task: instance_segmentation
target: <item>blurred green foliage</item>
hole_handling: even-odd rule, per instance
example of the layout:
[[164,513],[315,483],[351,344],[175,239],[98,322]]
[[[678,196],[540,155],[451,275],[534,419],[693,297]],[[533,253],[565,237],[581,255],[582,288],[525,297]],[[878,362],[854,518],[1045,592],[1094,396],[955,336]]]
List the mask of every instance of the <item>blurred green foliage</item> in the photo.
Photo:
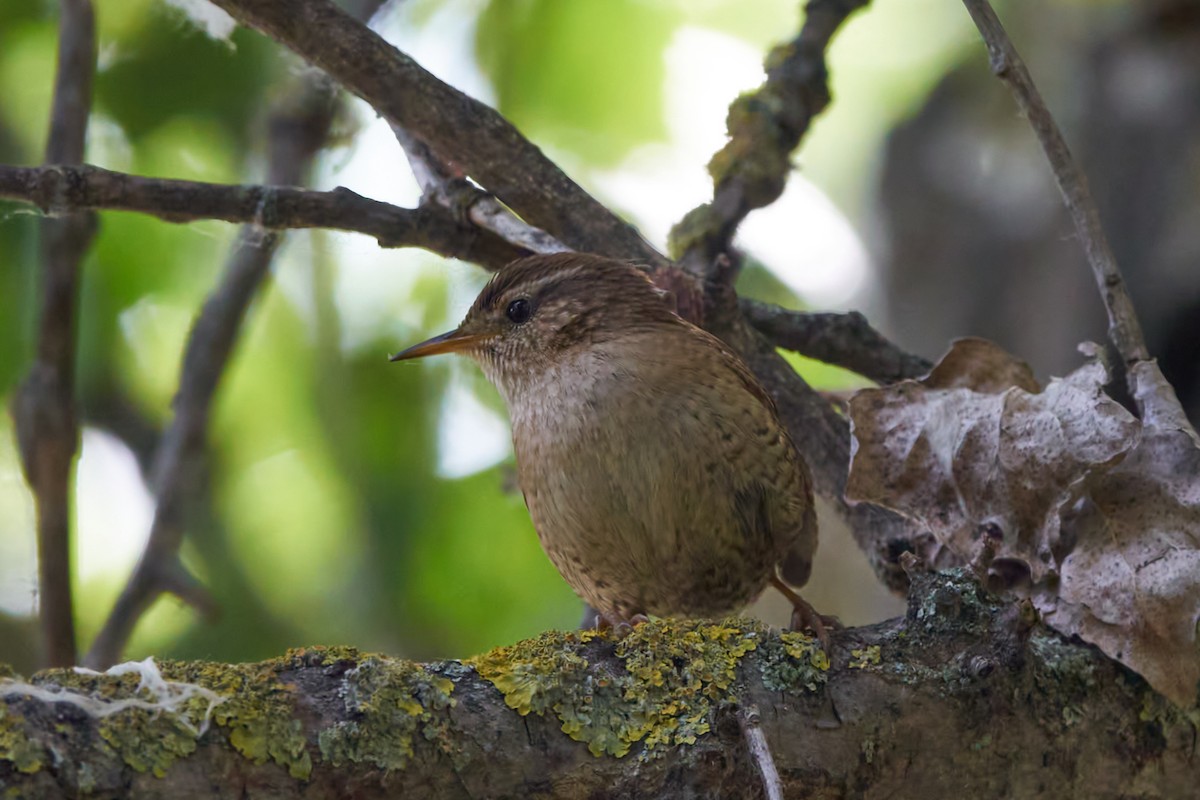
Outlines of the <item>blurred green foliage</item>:
[[[224,611],[218,621],[202,622],[172,598],[163,598],[139,627],[128,654],[243,660],[269,656],[288,646],[336,642],[416,657],[462,656],[552,627],[575,626],[582,606],[542,555],[505,460],[465,475],[439,478],[439,431],[452,381],[478,396],[484,409],[500,409],[498,398],[474,371],[440,360],[417,367],[389,366],[384,354],[451,325],[474,291],[440,260],[409,252],[376,253],[368,241],[292,233],[262,298],[253,307],[214,411],[209,469],[185,547],[185,560],[211,586]],[[473,49],[503,111],[534,139],[587,171],[613,167],[637,148],[666,138],[663,53],[685,25],[718,31],[758,48],[794,34],[798,8],[788,0],[694,2],[637,0],[495,0],[480,3],[413,0],[394,14],[417,34],[434,14],[476,15]],[[264,144],[263,109],[295,62],[259,35],[239,30],[228,43],[210,39],[159,0],[99,0],[100,60],[88,161],[147,175],[234,182],[261,180]],[[144,471],[152,455],[155,432],[168,421],[181,350],[193,316],[218,278],[234,229],[218,222],[179,226],[132,214],[103,213],[99,237],[84,267],[79,326],[79,392],[84,425],[108,431],[130,448]],[[4,0],[0,5],[0,163],[39,162],[53,77],[56,19],[49,0]],[[11,422],[2,420],[0,456],[0,659],[28,669],[32,658],[27,619],[33,595],[32,508],[11,447]],[[36,215],[16,204],[0,204],[0,400],[7,402],[30,360],[36,301]],[[129,572],[145,534],[120,507],[100,519],[80,497],[77,598],[81,644],[86,648]],[[822,173],[836,177],[835,196],[863,179],[861,150],[829,153],[816,131]],[[756,265],[744,274],[743,290],[765,299],[796,303],[793,293]],[[115,492],[116,483],[145,480],[104,461],[80,492]],[[887,119],[860,115],[827,124],[881,138]],[[918,75],[905,72],[909,102],[936,77],[940,61],[925,59]],[[809,364],[803,368],[827,385],[844,385],[845,377]],[[353,145],[328,156],[329,172],[354,157]],[[947,18],[923,0],[925,22]],[[400,160],[399,150],[371,155]]]
[[564,149],[586,152],[589,158],[600,164],[614,163],[636,146],[666,137],[662,108],[665,71],[662,55],[682,17],[671,3],[656,3],[643,0],[608,0],[604,2],[565,3],[560,0],[492,0],[479,19],[476,38],[479,61],[492,80],[498,99],[497,108],[533,139]]

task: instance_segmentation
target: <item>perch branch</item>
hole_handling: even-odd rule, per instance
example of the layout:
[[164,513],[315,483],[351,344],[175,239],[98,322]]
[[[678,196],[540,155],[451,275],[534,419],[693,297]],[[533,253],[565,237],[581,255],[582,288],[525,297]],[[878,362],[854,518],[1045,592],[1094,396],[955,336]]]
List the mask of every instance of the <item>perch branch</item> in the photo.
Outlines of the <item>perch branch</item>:
[[524,253],[494,235],[458,222],[448,211],[434,206],[405,209],[361,196],[343,186],[327,192],[283,186],[227,185],[134,176],[90,166],[53,166],[39,167],[0,166],[0,196],[35,204],[46,213],[56,215],[79,209],[104,209],[146,213],[174,223],[213,219],[236,223],[252,223],[266,229],[323,228],[357,232],[372,236],[384,247],[418,247],[447,256],[498,267]]
[[792,311],[752,300],[742,299],[739,305],[748,322],[774,344],[813,359],[845,368],[880,384],[888,384],[925,375],[932,367],[932,362],[904,351],[875,330],[861,313],[811,313]]
[[[95,218],[91,213],[75,213],[41,223],[42,296],[35,360],[15,399],[14,413],[24,473],[34,493],[37,510],[39,615],[45,663],[58,666],[73,664],[76,656],[71,587],[70,531],[72,474],[79,436],[74,393],[75,343],[80,267],[95,233]],[[63,0],[60,7],[58,60],[45,161],[77,164],[83,160],[96,55],[94,15],[90,0]]]
[[[171,592],[210,617],[216,610],[215,600],[181,563],[180,552],[193,493],[203,479],[211,405],[241,333],[247,310],[260,291],[282,238],[280,234],[250,222],[242,227],[220,281],[206,301],[188,337],[180,371],[180,384],[173,403],[174,416],[157,449],[151,482],[156,496],[155,513],[145,550],[85,659],[90,668],[105,668],[118,660],[138,621],[163,592]],[[317,153],[324,147],[336,110],[337,95],[319,79],[301,79],[277,104],[268,121],[269,153],[267,182],[273,185],[298,185],[306,180]],[[367,20],[383,2],[358,2],[355,13]]]
[[391,127],[408,160],[423,193],[422,203],[434,203],[454,212],[479,228],[491,231],[509,243],[532,253],[543,254],[562,252],[570,249],[546,232],[522,221],[492,195],[476,187],[463,174],[456,174],[450,166],[441,162],[429,147],[411,135],[395,122]]
[[817,115],[830,103],[825,51],[837,30],[851,13],[865,6],[870,0],[809,0],[805,7],[805,21],[796,39],[775,47],[766,59],[766,81],[755,91],[738,97],[729,108],[727,127],[729,141],[711,160],[708,167],[714,181],[714,200],[690,211],[672,231],[670,251],[688,273],[710,279],[716,274],[718,257],[729,251],[737,227],[752,210],[772,204],[782,193],[792,168],[791,155]]
[[441,163],[453,163],[529,223],[549,233],[570,248],[661,265],[665,260],[633,228],[588,194],[493,109],[437,79],[410,58],[327,0],[214,0],[216,4],[244,24],[256,28],[320,68],[372,105],[378,113],[429,146]]
[[[0,679],[0,784],[19,797],[154,797],[359,798],[429,797],[450,800],[491,797],[579,798],[688,797],[706,800],[762,796],[763,781],[737,724],[728,719],[732,704],[758,707],[783,797],[917,797],[929,800],[969,797],[975,800],[1192,796],[1200,774],[1190,718],[1095,648],[1069,641],[1023,618],[1017,606],[986,595],[968,575],[916,574],[906,619],[834,633],[833,664],[826,670],[786,653],[780,635],[757,630],[754,649],[730,656],[729,645],[744,642],[745,622],[727,639],[711,639],[692,656],[698,623],[654,623],[621,643],[552,633],[485,658],[509,667],[494,684],[460,661],[420,664],[340,648],[300,650],[264,663],[237,665],[185,662],[127,665],[123,676],[83,675],[65,669],[40,673],[27,682]],[[595,754],[564,731],[604,747],[637,738],[623,757]],[[726,690],[712,680],[733,673]]]
[[987,0],[963,0],[987,47],[992,72],[1010,88],[1020,108],[1032,127],[1047,158],[1094,275],[1108,314],[1110,339],[1127,367],[1150,358],[1134,307],[1102,227],[1098,211],[1092,198],[1086,177],[1076,164],[1064,138],[1020,57],[991,6]]

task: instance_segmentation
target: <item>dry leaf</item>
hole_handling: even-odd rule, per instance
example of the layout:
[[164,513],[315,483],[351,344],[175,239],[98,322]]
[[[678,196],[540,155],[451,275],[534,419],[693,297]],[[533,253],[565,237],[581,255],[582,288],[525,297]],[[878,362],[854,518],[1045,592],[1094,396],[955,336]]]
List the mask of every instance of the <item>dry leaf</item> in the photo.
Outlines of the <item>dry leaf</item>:
[[1087,492],[1094,509],[1075,520],[1075,547],[1063,564],[1058,596],[1047,595],[1035,599],[1049,624],[1067,634],[1077,634],[1144,676],[1156,689],[1184,706],[1194,704],[1200,675],[1200,660],[1196,647],[1196,625],[1200,615],[1200,445],[1169,385],[1153,361],[1134,366],[1137,389],[1135,397],[1144,415],[1141,441],[1119,466],[1090,480]]
[[[1139,422],[1101,390],[1106,378],[1103,365],[1093,361],[1066,378],[1055,380],[1040,394],[1012,386],[1004,389],[998,376],[1020,376],[1029,369],[991,344],[983,349],[977,340],[956,343],[927,379],[860,391],[849,403],[853,440],[847,499],[884,505],[928,525],[937,539],[966,561],[975,560],[985,535],[996,543],[996,558],[1018,567],[1037,582],[1054,566],[1061,508],[1077,500],[1083,481],[1095,467],[1110,466],[1137,443]],[[973,362],[963,356],[964,348],[978,359]],[[1029,377],[1024,385],[1037,387]]]
[[1141,423],[1101,391],[1108,374],[1098,358],[1038,393],[1026,366],[991,345],[976,340],[957,344],[926,379],[861,392],[849,402],[854,442],[847,498],[881,504],[918,520],[964,561],[975,563],[985,545],[995,551],[992,574],[1009,580],[1008,587],[1029,592],[1050,625],[1068,635],[1077,634],[1144,676],[1156,689],[1181,704],[1193,704],[1200,675],[1195,626],[1200,616],[1200,444],[1164,378],[1152,362],[1134,366]]
[[1034,394],[1042,390],[1027,362],[1017,359],[989,340],[975,337],[966,337],[954,341],[951,348],[920,382],[929,389],[969,388],[982,393],[998,393],[1013,386]]

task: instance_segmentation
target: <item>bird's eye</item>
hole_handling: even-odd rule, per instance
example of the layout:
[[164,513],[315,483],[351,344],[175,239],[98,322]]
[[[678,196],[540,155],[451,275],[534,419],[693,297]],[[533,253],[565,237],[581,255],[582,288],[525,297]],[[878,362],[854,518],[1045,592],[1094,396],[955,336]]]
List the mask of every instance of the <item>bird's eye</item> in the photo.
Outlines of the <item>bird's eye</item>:
[[518,298],[510,303],[506,310],[506,315],[513,323],[520,324],[525,322],[531,317],[531,304],[526,298]]

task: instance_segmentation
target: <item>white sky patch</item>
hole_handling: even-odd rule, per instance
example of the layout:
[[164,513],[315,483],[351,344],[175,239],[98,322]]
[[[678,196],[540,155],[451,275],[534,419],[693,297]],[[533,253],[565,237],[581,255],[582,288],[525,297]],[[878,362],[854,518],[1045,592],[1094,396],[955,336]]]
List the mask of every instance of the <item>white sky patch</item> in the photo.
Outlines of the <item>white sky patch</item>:
[[418,25],[411,17],[410,4],[399,4],[398,13],[384,15],[372,21],[378,23],[377,32],[435,76],[470,96],[494,107],[496,98],[489,80],[475,59],[475,37],[477,21],[486,5],[478,0],[442,0],[426,20]]
[[164,0],[168,5],[182,12],[192,24],[204,31],[208,36],[216,40],[228,42],[237,25],[236,21],[226,12],[206,0]]
[[725,141],[725,119],[731,98],[762,83],[761,53],[742,40],[704,28],[687,26],[680,28],[665,51],[666,71],[664,93],[668,140],[637,149],[615,170],[591,175],[611,203],[632,213],[645,236],[660,248],[665,247],[668,231],[686,212],[711,198],[712,184],[705,165]]
[[93,578],[124,574],[131,570],[147,542],[154,511],[154,500],[145,484],[133,453],[118,438],[97,429],[84,428],[76,481],[76,498],[78,526],[77,557],[77,573],[81,583]]
[[[711,199],[712,183],[704,165],[725,142],[725,121],[729,102],[740,93],[758,87],[764,78],[761,51],[741,40],[706,28],[684,27],[679,30],[665,53],[667,70],[665,94],[669,142],[638,149],[617,170],[592,176],[614,206],[629,210],[648,239],[664,249],[669,230],[688,210]],[[793,290],[820,306],[844,306],[864,286],[870,269],[866,250],[848,220],[820,189],[796,173],[790,180],[783,196],[770,207],[753,212],[739,229],[738,244],[759,259]]]
[[511,437],[506,420],[478,400],[459,370],[455,370],[442,401],[438,424],[438,456],[437,473],[440,477],[453,479],[467,476],[491,467],[506,458],[511,448]]
[[33,500],[20,468],[9,414],[0,414],[0,611],[15,615],[30,615],[36,611],[37,594],[36,525]]
[[753,212],[741,225],[737,238],[738,244],[764,263],[786,285],[818,308],[845,307],[866,287],[871,273],[870,259],[865,247],[852,225],[826,194],[800,174],[792,174],[781,198],[770,206]]
[[88,160],[93,164],[117,171],[130,171],[133,167],[133,155],[132,146],[123,128],[113,118],[101,113],[93,112],[89,118],[86,136]]

